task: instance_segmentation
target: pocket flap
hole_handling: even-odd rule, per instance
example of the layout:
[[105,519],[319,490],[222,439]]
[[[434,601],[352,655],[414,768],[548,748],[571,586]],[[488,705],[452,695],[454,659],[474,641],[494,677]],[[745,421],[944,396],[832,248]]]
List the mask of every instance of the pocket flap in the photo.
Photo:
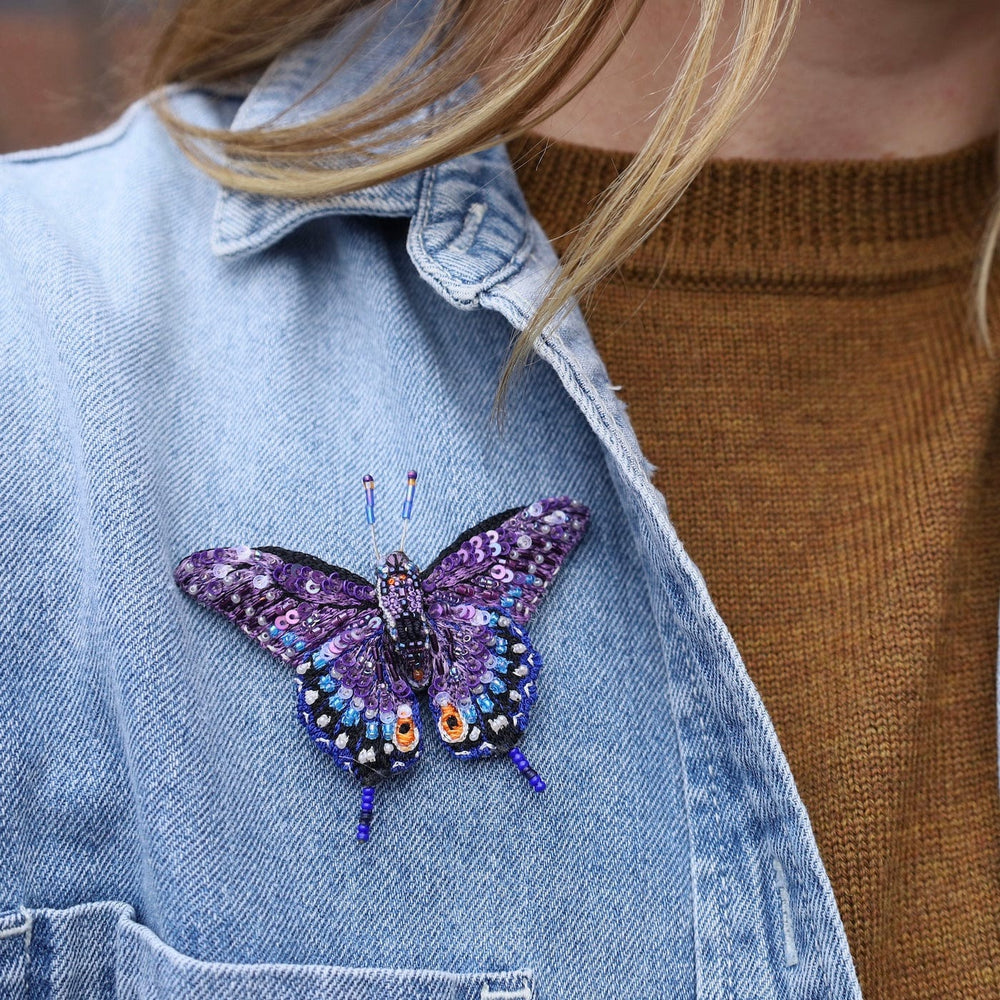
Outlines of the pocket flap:
[[136,922],[133,908],[122,902],[102,902],[59,910],[45,909],[25,910],[10,919],[11,928],[20,928],[6,938],[0,982],[9,977],[25,976],[24,989],[32,996],[71,997],[77,1000],[285,1000],[535,1000],[534,978],[531,971],[456,973],[422,969],[358,968],[322,965],[250,964],[200,961],[176,951],[145,926]]

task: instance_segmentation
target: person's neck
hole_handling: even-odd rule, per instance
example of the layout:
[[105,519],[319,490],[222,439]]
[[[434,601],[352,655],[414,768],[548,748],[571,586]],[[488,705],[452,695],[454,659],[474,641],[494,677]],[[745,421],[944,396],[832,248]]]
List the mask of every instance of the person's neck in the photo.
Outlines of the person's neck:
[[[786,159],[864,159],[923,156],[949,151],[995,131],[1000,120],[1000,5],[994,0],[804,0],[794,35],[769,89],[733,128],[715,154],[721,158]],[[649,0],[610,61],[582,92],[532,131],[550,138],[599,148],[635,152],[649,135],[650,121],[679,67],[683,39],[695,21],[692,0]]]

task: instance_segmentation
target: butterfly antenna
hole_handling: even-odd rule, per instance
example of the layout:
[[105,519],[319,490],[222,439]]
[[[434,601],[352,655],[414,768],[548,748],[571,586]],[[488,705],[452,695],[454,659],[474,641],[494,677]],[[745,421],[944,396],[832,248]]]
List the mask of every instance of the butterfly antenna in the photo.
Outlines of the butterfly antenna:
[[540,793],[544,791],[546,787],[546,783],[531,766],[527,758],[519,748],[514,747],[509,750],[508,755],[518,770],[528,781],[534,791]]
[[412,507],[414,498],[417,475],[416,470],[410,470],[407,474],[407,484],[402,513],[402,535],[400,545],[400,551],[405,551],[405,545],[408,525],[412,515]]
[[362,790],[362,797],[356,836],[359,842],[367,842],[369,838],[370,828],[373,815],[375,790],[373,786],[364,786]]
[[379,551],[376,539],[375,524],[375,481],[371,475],[363,475],[363,481],[365,493],[366,517],[371,533],[371,537],[377,565],[381,565],[382,560]]

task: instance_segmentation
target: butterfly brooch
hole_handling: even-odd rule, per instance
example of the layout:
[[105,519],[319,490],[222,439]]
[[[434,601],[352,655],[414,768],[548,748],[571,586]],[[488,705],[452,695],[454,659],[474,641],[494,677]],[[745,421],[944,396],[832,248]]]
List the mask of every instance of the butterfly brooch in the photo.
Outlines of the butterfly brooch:
[[527,633],[527,625],[566,558],[581,539],[589,519],[589,509],[567,497],[548,498],[492,516],[461,535],[423,571],[405,554],[406,533],[412,513],[417,473],[408,472],[399,548],[382,559],[375,536],[375,480],[364,476],[365,508],[376,560],[375,583],[309,555],[275,547],[240,546],[199,551],[184,558],[173,573],[178,587],[199,603],[225,616],[297,673],[298,716],[314,743],[363,784],[357,840],[368,841],[377,782],[414,765],[420,759],[424,735],[418,696],[423,693],[438,736],[456,757],[470,759],[506,754],[537,793],[546,786],[517,745],[527,726],[542,662]]

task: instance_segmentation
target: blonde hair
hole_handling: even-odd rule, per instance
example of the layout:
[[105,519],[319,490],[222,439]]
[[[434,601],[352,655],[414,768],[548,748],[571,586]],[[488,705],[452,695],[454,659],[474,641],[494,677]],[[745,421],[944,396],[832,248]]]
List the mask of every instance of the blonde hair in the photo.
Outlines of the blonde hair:
[[[199,128],[174,116],[161,92],[154,94],[154,107],[182,150],[204,171],[228,187],[300,199],[341,193],[377,184],[457,156],[492,146],[528,131],[580,91],[609,59],[645,0],[441,0],[421,37],[399,63],[364,94],[303,124],[232,131]],[[573,299],[581,300],[661,222],[743,112],[767,85],[789,40],[800,0],[742,0],[738,26],[720,66],[717,58],[726,0],[700,0],[699,18],[687,43],[680,69],[643,146],[574,233],[560,260],[562,265],[533,318],[514,343],[497,390],[501,402],[518,367],[528,359],[539,336]],[[148,84],[157,89],[168,83],[212,84],[259,69],[296,44],[331,30],[346,15],[363,7],[386,8],[395,0],[186,0],[163,31],[151,63]],[[1000,226],[1000,200],[991,215],[975,275],[972,311],[984,338],[987,328],[987,288]],[[478,74],[491,82],[457,107],[442,100]],[[431,125],[406,123],[415,111],[439,106]],[[410,143],[386,142],[393,138],[418,140]]]

